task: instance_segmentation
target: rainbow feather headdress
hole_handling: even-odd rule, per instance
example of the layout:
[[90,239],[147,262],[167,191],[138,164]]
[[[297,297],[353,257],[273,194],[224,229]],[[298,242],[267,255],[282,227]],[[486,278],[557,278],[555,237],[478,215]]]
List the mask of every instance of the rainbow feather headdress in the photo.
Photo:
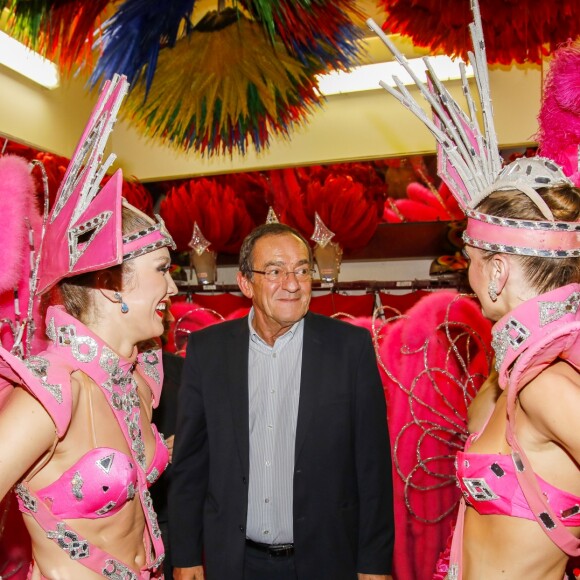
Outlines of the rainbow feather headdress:
[[[147,217],[152,222],[150,227],[127,236],[122,236],[121,205],[130,205],[122,199],[122,173],[120,168],[101,189],[101,182],[116,157],[113,153],[103,162],[103,152],[109,136],[113,128],[120,105],[129,88],[125,77],[116,75],[112,80],[106,82],[81,138],[72,157],[56,196],[55,204],[44,226],[38,275],[37,294],[42,294],[64,278],[109,267],[164,246],[174,247],[174,243],[163,222],[157,215],[157,223]],[[143,213],[130,206],[135,213]]]
[[[503,169],[494,126],[485,48],[478,0],[471,0],[474,22],[469,26],[474,50],[468,54],[474,72],[482,112],[483,132],[476,118],[476,107],[465,73],[465,65],[461,65],[462,85],[467,104],[467,114],[456,102],[435,74],[428,56],[423,59],[428,72],[428,81],[424,84],[411,69],[407,60],[372,19],[367,20],[367,24],[381,39],[396,59],[407,71],[432,110],[433,119],[428,116],[398,77],[392,77],[397,87],[392,87],[381,81],[380,85],[420,119],[433,134],[437,142],[438,172],[453,194],[468,218],[464,239],[467,244],[486,250],[519,255],[557,258],[580,257],[580,223],[556,221],[550,210],[536,190],[562,184],[573,185],[558,164],[550,159],[539,157],[518,159]],[[494,192],[502,190],[516,190],[525,194],[533,201],[545,218],[539,221],[508,219],[479,212],[475,209],[481,201]]]

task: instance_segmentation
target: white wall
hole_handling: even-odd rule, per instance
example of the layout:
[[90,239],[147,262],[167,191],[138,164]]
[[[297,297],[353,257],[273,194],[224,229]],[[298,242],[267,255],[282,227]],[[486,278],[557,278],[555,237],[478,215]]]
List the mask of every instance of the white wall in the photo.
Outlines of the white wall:
[[[327,104],[313,115],[305,127],[293,133],[290,141],[273,140],[270,149],[259,155],[251,150],[245,158],[238,156],[203,159],[196,152],[182,153],[148,142],[124,122],[118,122],[108,145],[118,156],[117,166],[122,167],[126,175],[149,181],[204,174],[340,161],[366,159],[430,152],[434,150],[434,141],[428,131],[407,111],[382,90],[361,93],[329,97]],[[38,87],[3,68],[0,72],[0,134],[35,147],[70,157],[81,134],[96,97],[85,92],[83,79],[71,80],[53,92]],[[502,146],[519,145],[530,141],[537,128],[536,118],[540,101],[541,73],[538,67],[514,68],[508,69],[493,69],[490,74],[498,138]],[[450,90],[459,98],[457,85]]]

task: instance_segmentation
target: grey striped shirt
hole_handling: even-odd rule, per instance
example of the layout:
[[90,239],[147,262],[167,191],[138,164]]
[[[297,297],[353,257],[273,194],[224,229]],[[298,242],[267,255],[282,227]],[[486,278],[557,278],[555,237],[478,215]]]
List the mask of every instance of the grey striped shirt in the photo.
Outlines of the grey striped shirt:
[[254,541],[271,544],[293,543],[293,478],[296,430],[300,388],[304,320],[297,322],[283,335],[277,339],[272,347],[265,343],[253,329],[253,308],[249,317],[250,338],[249,345],[249,436],[250,460],[248,511],[246,536]]

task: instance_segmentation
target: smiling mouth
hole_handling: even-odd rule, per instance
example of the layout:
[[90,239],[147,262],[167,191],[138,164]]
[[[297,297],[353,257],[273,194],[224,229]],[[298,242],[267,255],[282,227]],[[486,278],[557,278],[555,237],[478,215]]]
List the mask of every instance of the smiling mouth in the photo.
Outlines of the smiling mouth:
[[157,305],[157,306],[155,310],[156,314],[162,318],[163,318],[166,312],[167,308],[167,304],[166,302],[162,302]]

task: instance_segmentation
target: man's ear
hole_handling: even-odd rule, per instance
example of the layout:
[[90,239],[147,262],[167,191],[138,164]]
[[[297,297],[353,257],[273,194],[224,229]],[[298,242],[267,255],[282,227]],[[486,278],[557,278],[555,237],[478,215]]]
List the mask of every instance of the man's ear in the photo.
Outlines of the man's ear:
[[253,297],[254,292],[253,291],[253,287],[249,279],[242,274],[242,272],[238,271],[237,276],[237,283],[241,291],[245,297],[251,300]]

